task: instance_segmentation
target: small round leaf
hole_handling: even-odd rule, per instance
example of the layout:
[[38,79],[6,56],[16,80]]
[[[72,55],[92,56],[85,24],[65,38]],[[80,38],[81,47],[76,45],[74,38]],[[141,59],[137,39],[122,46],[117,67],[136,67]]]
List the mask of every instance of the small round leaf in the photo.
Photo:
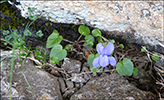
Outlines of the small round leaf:
[[32,20],[36,20],[38,17],[36,15],[32,16],[34,15],[29,15],[29,19]]
[[124,45],[122,44],[120,44],[120,46],[123,50],[124,49]]
[[9,34],[9,30],[3,30],[3,35],[8,35]]
[[40,30],[36,32],[36,35],[40,37],[42,37],[44,35],[41,30]]
[[28,11],[29,13],[33,13],[35,10],[35,8],[33,6],[32,8],[28,7]]
[[101,36],[101,31],[99,29],[95,29],[92,31],[92,35],[96,37],[99,36]]
[[94,37],[91,35],[87,35],[86,37],[85,35],[85,39],[88,43],[89,41],[94,42],[95,41]]
[[80,25],[78,29],[79,33],[85,36],[89,35],[90,31],[91,30],[87,27],[89,26],[84,25]]
[[31,30],[25,29],[25,36],[31,36],[33,34],[29,31]]

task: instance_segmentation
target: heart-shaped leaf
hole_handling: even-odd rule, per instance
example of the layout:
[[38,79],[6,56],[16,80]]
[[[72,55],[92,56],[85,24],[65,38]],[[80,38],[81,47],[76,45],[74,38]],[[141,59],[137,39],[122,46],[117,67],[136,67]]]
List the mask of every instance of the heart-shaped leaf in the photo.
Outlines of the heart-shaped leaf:
[[58,44],[62,41],[63,37],[61,36],[57,36],[60,34],[56,31],[58,30],[54,30],[52,34],[48,37],[47,41],[46,48],[50,48],[54,46],[56,44]]
[[116,66],[116,71],[121,75],[125,76],[126,75],[131,76],[133,72],[134,66],[132,62],[130,62],[132,61],[126,58],[124,59],[122,60],[124,61],[119,61]]
[[96,55],[92,54],[89,55],[87,61],[90,66],[93,67],[93,64],[92,63],[95,58],[101,56],[97,53]]
[[59,61],[64,59],[66,57],[67,53],[68,52],[64,49],[63,49],[62,45],[58,44],[55,44],[50,52],[50,58],[58,58]]

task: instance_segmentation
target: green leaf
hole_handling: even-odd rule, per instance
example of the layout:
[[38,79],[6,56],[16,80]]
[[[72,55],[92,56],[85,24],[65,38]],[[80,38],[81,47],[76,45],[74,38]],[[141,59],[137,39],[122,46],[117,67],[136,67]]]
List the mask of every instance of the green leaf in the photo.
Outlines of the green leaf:
[[91,54],[89,55],[87,60],[89,65],[93,67],[93,64],[92,63],[95,58],[95,55],[93,54]]
[[3,30],[3,35],[8,35],[9,34],[9,30]]
[[68,44],[65,46],[65,50],[68,51],[72,48],[72,45]]
[[19,55],[24,56],[26,56],[26,54],[27,53],[23,52]]
[[84,44],[88,46],[88,47],[92,47],[94,45],[94,41],[95,41],[93,36],[92,35],[89,35],[85,36],[85,38],[86,42]]
[[95,29],[92,31],[92,35],[96,37],[99,36],[101,36],[101,31],[99,29]]
[[40,30],[36,32],[36,35],[40,37],[42,37],[44,35],[41,30]]
[[53,64],[59,63],[59,59],[57,58],[52,58],[54,57],[50,58],[50,62]]
[[91,35],[87,35],[86,37],[85,35],[85,39],[88,43],[89,41],[94,42],[95,41],[94,37]]
[[133,71],[133,76],[136,76],[138,73],[138,68],[134,68]]
[[29,13],[33,13],[35,10],[35,8],[33,6],[32,8],[28,7],[28,11]]
[[87,27],[89,26],[84,25],[80,25],[78,29],[79,33],[85,36],[89,35],[90,31],[91,30]]
[[36,15],[32,16],[34,15],[30,15],[28,16],[30,20],[36,20],[38,17]]
[[28,52],[26,56],[26,57],[30,57],[31,52]]
[[16,42],[14,44],[15,49],[16,48],[20,47],[20,43]]
[[25,29],[25,36],[31,36],[33,34],[29,31],[31,30]]
[[95,58],[99,57],[100,55],[97,53],[95,56]]
[[40,53],[37,49],[37,52],[36,50],[34,54],[37,56],[41,55],[41,51]]
[[8,43],[5,42],[4,44],[6,47]]
[[99,72],[99,68],[91,68],[91,71],[94,73]]
[[125,58],[125,59],[122,60],[124,61],[119,61],[116,66],[116,71],[121,75],[125,76],[126,75],[131,76],[133,72],[134,66],[130,59]]
[[115,40],[113,39],[112,38],[109,42],[115,43]]
[[92,48],[93,44],[92,46],[93,43],[89,43],[85,42],[84,45],[88,46],[85,48],[89,49]]
[[120,46],[123,50],[124,49],[124,45],[122,44],[120,44]]
[[47,41],[46,48],[50,48],[57,44],[58,44],[62,41],[63,37],[62,36],[58,36],[59,34],[55,29],[52,34],[48,37]]
[[159,59],[159,57],[157,53],[154,53],[151,57],[154,61],[158,61]]
[[145,52],[146,50],[146,46],[143,46],[141,50],[141,52]]
[[56,30],[55,30],[51,33],[54,34],[59,35],[58,31]]
[[45,58],[39,55],[35,57],[37,58],[35,59],[42,60]]
[[60,62],[62,60],[66,57],[67,54],[67,51],[65,49],[61,49],[63,48],[62,45],[58,44],[57,45],[56,43],[50,52],[50,58],[54,57],[52,58],[58,58]]
[[92,63],[95,58],[101,56],[97,53],[96,55],[92,54],[89,55],[87,61],[90,66],[93,67],[93,64]]

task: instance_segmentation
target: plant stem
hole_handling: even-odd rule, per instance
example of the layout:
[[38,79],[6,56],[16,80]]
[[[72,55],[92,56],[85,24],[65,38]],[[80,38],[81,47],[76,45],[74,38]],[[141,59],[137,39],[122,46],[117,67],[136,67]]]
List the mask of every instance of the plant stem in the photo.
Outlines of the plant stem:
[[100,35],[101,38],[105,40],[103,41],[109,42],[106,38]]
[[77,41],[79,41],[82,36],[82,34],[81,34]]
[[63,41],[68,42],[72,44],[73,44],[75,43],[71,41],[63,38]]

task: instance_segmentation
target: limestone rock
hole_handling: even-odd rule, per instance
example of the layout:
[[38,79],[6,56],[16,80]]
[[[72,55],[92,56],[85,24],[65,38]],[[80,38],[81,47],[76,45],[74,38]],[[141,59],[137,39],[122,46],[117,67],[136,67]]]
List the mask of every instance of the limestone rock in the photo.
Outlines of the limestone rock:
[[[164,8],[162,0],[158,1],[105,1],[97,1],[93,0],[85,1],[64,1],[66,0],[60,1],[41,1],[37,0],[33,1],[24,1],[20,0],[20,5],[16,5],[16,7],[20,9],[22,14],[22,16],[26,17],[29,15],[28,11],[28,7],[33,7],[37,10],[33,13],[36,15],[46,14],[43,16],[50,20],[57,23],[67,23],[80,24],[84,24],[108,31],[114,31],[125,32],[119,34],[126,34],[126,32],[131,32],[129,33],[133,35],[136,40],[141,38],[143,43],[147,43],[153,46],[157,45],[158,44],[162,41],[164,41],[163,32],[162,25],[163,27],[162,21],[163,23],[163,12]],[[51,18],[48,17],[50,16]]]
[[123,76],[121,76],[117,73],[116,73],[109,74],[105,74],[99,77],[95,78],[91,80],[71,97],[70,100],[85,99],[89,100],[90,99],[97,99],[110,100],[108,99],[117,100],[131,100],[136,99],[134,100],[150,99],[154,100],[155,99],[155,95],[150,92],[147,92],[140,90],[131,84],[126,80],[125,80]]

